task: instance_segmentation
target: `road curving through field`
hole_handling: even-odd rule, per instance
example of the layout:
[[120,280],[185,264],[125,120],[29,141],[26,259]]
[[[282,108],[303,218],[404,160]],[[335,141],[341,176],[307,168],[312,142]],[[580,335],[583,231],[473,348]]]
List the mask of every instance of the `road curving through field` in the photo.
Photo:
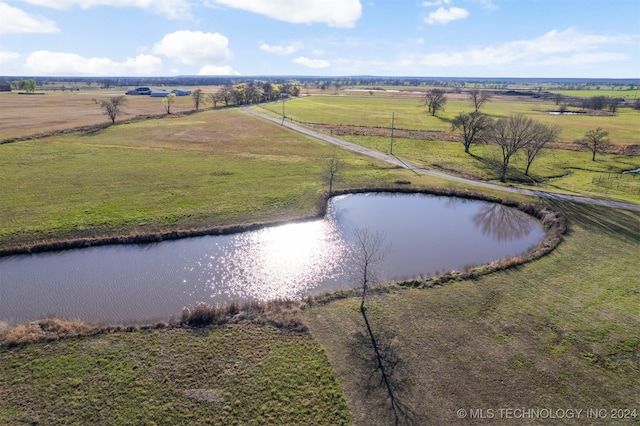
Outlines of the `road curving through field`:
[[565,201],[623,209],[635,211],[640,211],[640,205],[631,203],[555,193],[551,192],[525,189],[477,181],[456,176],[423,167],[391,155],[372,150],[350,142],[328,135],[319,132],[255,110],[245,106],[243,110],[253,115],[282,125],[300,133],[323,140],[349,150],[381,160],[410,170],[417,174],[424,174],[466,184],[497,190],[527,195],[552,200]]

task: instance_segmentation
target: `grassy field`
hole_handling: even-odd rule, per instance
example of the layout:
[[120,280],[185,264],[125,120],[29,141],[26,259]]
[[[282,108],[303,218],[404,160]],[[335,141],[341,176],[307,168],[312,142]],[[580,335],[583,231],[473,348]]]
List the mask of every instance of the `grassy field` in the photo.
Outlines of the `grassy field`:
[[[293,119],[305,122],[344,125],[382,127],[391,128],[392,113],[395,113],[394,127],[400,129],[450,131],[452,119],[460,112],[473,110],[472,104],[462,95],[451,94],[445,106],[445,111],[434,117],[428,115],[420,97],[409,98],[360,96],[313,96],[290,100],[285,103],[285,114]],[[562,130],[558,141],[569,143],[582,138],[587,130],[598,127],[609,131],[609,138],[613,143],[622,145],[640,144],[640,133],[637,124],[640,120],[640,111],[622,107],[616,116],[581,116],[573,115],[561,116],[551,115],[547,112],[558,108],[553,102],[500,96],[486,103],[481,111],[494,118],[506,117],[513,113],[521,113],[547,124],[560,126]],[[263,107],[276,114],[282,115],[282,103],[272,103]]]
[[[640,246],[640,214],[562,202],[551,206],[567,215],[570,227],[564,242],[549,255],[525,265],[471,280],[456,281],[428,290],[392,285],[387,293],[369,296],[368,312],[375,330],[384,332],[401,360],[394,377],[403,383],[398,395],[419,424],[549,424],[549,420],[459,419],[456,410],[515,408],[604,409],[606,419],[554,419],[553,424],[640,424],[640,273],[635,266]],[[383,395],[377,386],[365,386],[380,380],[363,361],[367,354],[355,338],[363,329],[357,299],[349,298],[305,310],[310,334],[246,322],[214,328],[162,328],[109,333],[13,346],[0,346],[0,424],[359,424],[388,424]],[[167,229],[209,228],[289,219],[314,214],[327,186],[320,178],[335,148],[234,110],[220,110],[114,126],[96,132],[71,134],[0,146],[0,228],[3,247],[52,239],[149,232]],[[339,152],[346,165],[340,188],[394,186],[398,179],[412,182],[404,188],[463,188],[457,184],[415,175],[356,155]],[[482,177],[487,173],[481,163],[464,162],[462,145],[435,141],[425,157],[421,141],[399,140],[393,151],[447,169],[459,168]],[[533,165],[532,174],[562,174],[570,158],[555,157]],[[579,160],[603,173],[615,171],[622,159],[607,159],[595,163]],[[636,417],[622,421],[611,420],[612,409],[636,409]],[[385,139],[366,138],[359,142],[384,150]]]
[[[640,167],[640,155],[598,154],[595,163],[589,153],[555,148],[544,151],[533,163],[528,177],[524,175],[525,159],[516,157],[508,176],[512,184],[522,184],[542,190],[634,202],[640,201],[640,181],[637,174],[621,174],[626,170],[632,170]],[[285,115],[303,123],[320,123],[332,125],[346,125],[391,129],[391,111],[395,112],[394,125],[395,129],[430,130],[443,132],[442,137],[449,137],[451,130],[450,120],[459,112],[470,108],[470,102],[460,94],[447,103],[445,112],[436,117],[428,115],[418,99],[387,98],[360,96],[314,96],[288,101],[285,106]],[[489,101],[482,110],[494,118],[505,117],[512,113],[521,113],[546,124],[561,126],[560,145],[573,146],[572,142],[582,137],[588,129],[599,127],[607,130],[611,141],[619,146],[640,144],[640,132],[636,124],[640,119],[640,111],[624,108],[615,116],[554,116],[545,112],[556,107],[551,103],[546,103],[507,99],[503,97]],[[498,148],[490,146],[476,146],[471,148],[472,156],[465,155],[462,144],[452,142],[412,139],[402,139],[395,137],[393,154],[403,159],[457,174],[483,180],[496,180],[498,176],[493,165],[499,157]],[[390,151],[390,138],[374,136],[341,136],[345,139],[382,152]],[[282,104],[268,104],[262,108],[276,115],[282,113]]]
[[[373,329],[388,336],[397,352],[400,362],[395,374],[401,386],[396,397],[411,410],[418,424],[549,424],[549,419],[510,420],[499,417],[499,408],[539,409],[606,408],[607,419],[587,419],[585,412],[580,419],[554,419],[552,424],[640,424],[640,271],[628,265],[636,264],[640,245],[640,214],[567,204],[553,206],[565,211],[570,220],[571,230],[564,243],[550,255],[522,267],[472,280],[451,283],[439,288],[422,290],[397,288],[389,293],[369,297],[368,312]],[[312,334],[325,347],[342,383],[356,425],[390,425],[384,390],[378,387],[372,392],[366,392],[367,377],[373,373],[370,365],[363,363],[362,353],[354,350],[357,334],[365,331],[358,307],[361,299],[351,298],[308,309],[307,317]],[[457,409],[495,410],[495,419],[475,420],[457,417]],[[635,419],[612,420],[610,410],[620,407],[636,411]]]
[[[605,198],[636,203],[640,203],[640,175],[636,173],[622,174],[622,171],[640,168],[640,157],[610,154],[598,155],[596,161],[591,161],[591,153],[556,149],[542,154],[530,167],[529,176],[524,175],[525,162],[523,158],[516,158],[512,165],[508,177],[512,185],[519,183],[526,188],[546,191]],[[395,138],[393,151],[396,156],[430,168],[482,180],[496,180],[498,176],[494,165],[499,157],[499,151],[494,146],[473,146],[470,151],[472,155],[465,154],[462,145],[458,143]],[[347,140],[378,151],[384,152],[390,149],[390,138],[370,136],[342,136]]]
[[174,329],[111,333],[47,343],[36,343],[23,347],[0,350],[0,424],[12,425],[55,424],[165,425],[245,424],[334,425],[350,424],[350,415],[339,383],[321,345],[307,334],[281,330],[266,326],[243,325],[209,329]]
[[[83,126],[91,126],[110,123],[109,117],[105,115],[99,103],[112,97],[123,95],[125,90],[117,90],[111,89],[87,92],[47,92],[43,95],[20,95],[14,92],[6,92],[0,93],[0,141],[11,138],[28,136],[53,131]],[[166,114],[162,98],[152,98],[148,96],[126,96],[126,103],[122,110],[122,115],[118,116],[117,122],[131,119],[137,116],[159,115]],[[176,98],[175,102],[172,106],[172,113],[178,113],[193,110],[193,102],[190,96]]]
[[[280,126],[250,116],[238,110],[218,110],[185,116],[113,126],[97,132],[72,134],[29,141],[0,145],[0,186],[3,201],[0,205],[0,243],[2,247],[59,239],[152,233],[170,229],[200,229],[298,218],[316,214],[322,192],[326,190],[322,177],[334,147],[288,131]],[[400,170],[388,172],[389,166],[344,152],[344,185],[360,186],[392,184],[396,179],[407,179],[409,172]]]

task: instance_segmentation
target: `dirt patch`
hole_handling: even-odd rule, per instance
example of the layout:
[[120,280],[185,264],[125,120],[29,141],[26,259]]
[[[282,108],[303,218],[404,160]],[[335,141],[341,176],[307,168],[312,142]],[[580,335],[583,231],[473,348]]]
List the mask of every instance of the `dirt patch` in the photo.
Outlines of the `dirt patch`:
[[[323,132],[338,136],[350,135],[357,136],[366,136],[391,137],[391,128],[381,127],[358,126],[346,125],[336,125],[315,123],[310,126]],[[399,129],[395,128],[393,131],[393,136],[399,138],[425,140],[450,141],[461,142],[460,136],[456,133],[452,132],[428,130],[419,130]]]
[[[391,128],[385,127],[354,126],[350,125],[334,125],[330,124],[312,123],[314,124],[307,124],[317,130],[336,136],[360,136],[391,137]],[[432,141],[462,142],[462,138],[458,133],[450,131],[419,130],[399,129],[393,129],[393,136],[397,138]],[[631,156],[640,155],[640,144],[625,145],[613,144],[604,148],[606,153]],[[588,151],[588,149],[582,145],[563,142],[555,142],[546,144],[546,148],[557,149],[565,149],[575,151]]]

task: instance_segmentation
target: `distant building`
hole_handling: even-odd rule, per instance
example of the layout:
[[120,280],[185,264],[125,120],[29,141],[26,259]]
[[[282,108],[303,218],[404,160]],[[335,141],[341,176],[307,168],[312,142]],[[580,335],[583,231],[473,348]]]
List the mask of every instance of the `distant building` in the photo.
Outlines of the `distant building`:
[[172,93],[168,90],[152,90],[150,96],[153,97],[165,97]]
[[12,90],[11,87],[10,83],[4,80],[0,80],[0,92],[9,92]]
[[191,90],[185,89],[176,89],[171,92],[177,95],[175,96],[188,96],[192,94]]

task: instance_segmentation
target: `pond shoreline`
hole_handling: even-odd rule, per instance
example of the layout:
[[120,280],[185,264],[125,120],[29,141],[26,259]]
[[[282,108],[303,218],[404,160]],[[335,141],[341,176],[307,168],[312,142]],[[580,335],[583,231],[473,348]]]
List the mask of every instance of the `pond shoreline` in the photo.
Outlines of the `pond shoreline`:
[[[542,221],[548,234],[548,225],[544,222],[550,211],[544,207],[531,204],[527,204],[460,190],[424,190],[408,188],[388,188],[375,187],[371,188],[361,188],[335,191],[329,196],[325,193],[319,201],[314,215],[306,216],[285,220],[219,227],[192,229],[178,229],[160,232],[153,232],[130,235],[121,235],[86,237],[71,239],[56,239],[45,242],[11,246],[0,249],[0,257],[21,255],[77,249],[108,245],[147,244],[179,239],[212,235],[226,235],[292,223],[300,223],[323,217],[326,213],[329,199],[332,197],[349,194],[374,193],[384,193],[419,194],[454,197],[468,199],[491,202],[516,208]],[[554,216],[559,215],[554,211]]]

